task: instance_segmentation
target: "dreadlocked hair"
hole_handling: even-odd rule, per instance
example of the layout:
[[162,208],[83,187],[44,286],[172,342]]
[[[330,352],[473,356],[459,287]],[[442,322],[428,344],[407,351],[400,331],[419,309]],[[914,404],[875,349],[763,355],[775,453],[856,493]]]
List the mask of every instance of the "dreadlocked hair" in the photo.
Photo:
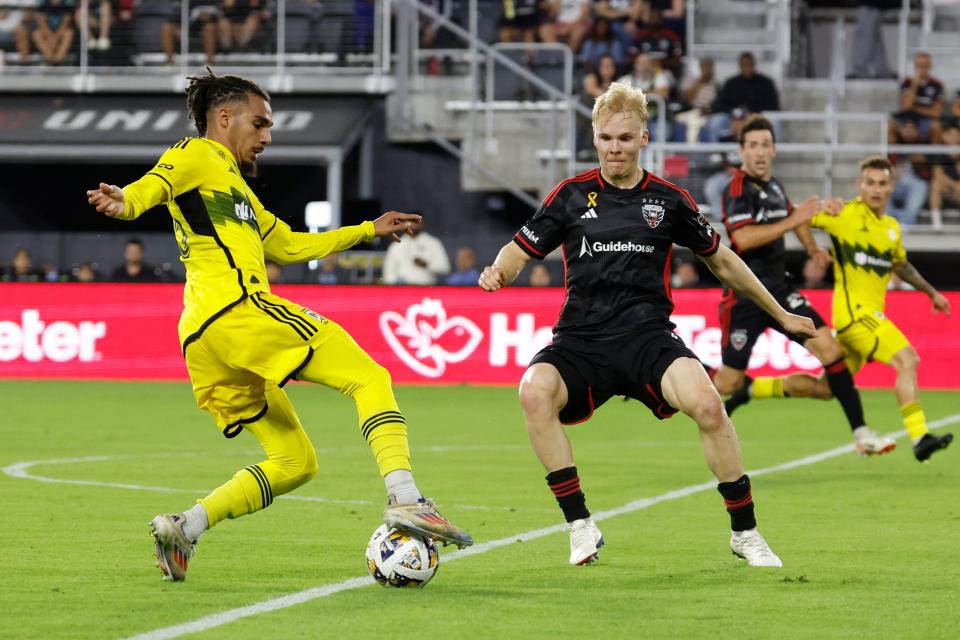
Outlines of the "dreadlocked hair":
[[269,101],[269,94],[255,83],[241,77],[232,75],[217,76],[207,65],[207,75],[188,77],[189,85],[186,90],[188,108],[198,133],[203,137],[207,132],[207,113],[210,109],[235,100],[247,100],[248,95],[255,95]]

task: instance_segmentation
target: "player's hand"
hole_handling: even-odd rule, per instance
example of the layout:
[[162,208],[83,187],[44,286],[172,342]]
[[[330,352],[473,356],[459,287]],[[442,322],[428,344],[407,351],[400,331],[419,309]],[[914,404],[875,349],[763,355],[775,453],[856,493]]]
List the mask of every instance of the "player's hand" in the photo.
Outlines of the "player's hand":
[[834,216],[838,215],[845,205],[841,198],[831,198],[829,199],[822,200],[822,211]]
[[945,315],[950,316],[951,310],[950,304],[946,297],[944,297],[940,292],[934,292],[933,296],[930,297],[933,303],[933,313],[943,312]]
[[422,215],[404,213],[393,211],[389,211],[373,221],[375,229],[375,236],[380,237],[390,236],[394,242],[401,242],[400,234],[404,233],[413,236],[413,227],[422,223]]
[[790,313],[787,313],[785,319],[779,323],[788,334],[797,335],[806,338],[814,338],[817,334],[817,330],[812,320],[809,318]]
[[493,292],[505,286],[505,280],[504,275],[499,266],[494,265],[485,267],[478,280],[478,284],[483,290]]
[[818,196],[811,196],[795,207],[791,215],[799,222],[807,222],[816,214],[823,210],[823,202]]
[[809,255],[810,259],[819,267],[823,269],[827,269],[833,261],[833,259],[830,253],[822,248],[818,248],[817,250]]
[[109,185],[101,182],[97,190],[87,190],[88,203],[94,206],[97,211],[111,217],[122,217],[125,211],[124,196],[123,189],[113,185]]

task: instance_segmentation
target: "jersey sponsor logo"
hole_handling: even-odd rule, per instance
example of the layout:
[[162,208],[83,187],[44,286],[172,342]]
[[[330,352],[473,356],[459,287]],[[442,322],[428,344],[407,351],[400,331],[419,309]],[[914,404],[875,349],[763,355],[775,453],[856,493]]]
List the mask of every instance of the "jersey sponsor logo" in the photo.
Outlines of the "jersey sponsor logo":
[[631,241],[616,241],[603,243],[599,241],[591,242],[584,236],[581,243],[581,249],[578,257],[582,257],[585,255],[592,257],[595,252],[602,253],[633,253],[650,254],[654,253],[655,249],[654,245],[650,245],[635,243]]
[[790,309],[797,309],[805,306],[809,306],[809,302],[802,294],[798,292],[794,292],[789,295],[786,300],[787,304]]
[[252,208],[246,200],[242,200],[236,201],[235,199],[234,206],[235,215],[239,220],[244,221],[256,220],[256,217]]
[[727,220],[728,224],[734,224],[741,221],[752,219],[753,215],[750,213],[741,213],[728,217]]
[[880,267],[878,268],[888,269],[892,268],[892,261],[878,256],[872,255],[864,251],[859,251],[854,254],[854,262],[859,266]]
[[441,300],[425,298],[420,302],[409,306],[403,314],[390,310],[383,312],[379,318],[379,327],[384,338],[393,351],[410,369],[427,378],[439,378],[443,376],[448,364],[462,362],[474,352],[483,338],[483,332],[468,318],[461,316],[448,317]]
[[520,231],[527,238],[535,243],[539,243],[540,241],[539,237],[532,231],[527,227],[523,226]]
[[742,350],[746,346],[747,340],[747,331],[744,329],[739,329],[732,331],[729,337],[731,346],[738,351]]
[[645,220],[651,228],[655,228],[660,224],[664,217],[665,211],[663,206],[659,204],[643,204],[641,208],[642,213]]
[[107,327],[104,321],[82,321],[78,323],[59,321],[48,323],[41,321],[39,309],[23,309],[19,323],[15,321],[0,321],[0,362],[10,362],[21,358],[28,362],[52,361],[61,363],[70,361],[93,362],[100,359],[101,355],[96,349],[97,341],[105,337]]

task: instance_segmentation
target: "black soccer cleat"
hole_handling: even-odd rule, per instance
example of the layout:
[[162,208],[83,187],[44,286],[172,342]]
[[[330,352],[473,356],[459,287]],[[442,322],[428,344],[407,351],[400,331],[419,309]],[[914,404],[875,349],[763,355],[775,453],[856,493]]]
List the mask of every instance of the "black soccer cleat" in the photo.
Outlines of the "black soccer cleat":
[[921,462],[925,462],[936,452],[949,446],[953,439],[953,433],[946,433],[941,436],[937,436],[927,433],[915,444],[913,448],[916,459]]
[[750,402],[751,398],[750,392],[753,380],[750,376],[745,376],[744,384],[738,389],[726,400],[724,404],[727,415],[731,416],[734,411],[741,406]]

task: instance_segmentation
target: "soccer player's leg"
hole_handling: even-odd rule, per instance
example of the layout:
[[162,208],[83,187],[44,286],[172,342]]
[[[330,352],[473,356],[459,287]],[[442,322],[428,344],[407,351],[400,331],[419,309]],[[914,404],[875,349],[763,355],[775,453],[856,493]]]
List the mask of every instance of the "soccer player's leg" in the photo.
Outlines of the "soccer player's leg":
[[[692,418],[698,426],[706,462],[718,481],[718,487],[731,520],[730,546],[733,553],[753,566],[781,567],[783,563],[770,548],[757,528],[749,476],[744,473],[738,439],[717,391],[696,359],[676,352],[662,351],[652,372],[654,384],[649,384],[649,400],[644,400],[659,418],[670,414],[671,409],[680,410]],[[653,405],[660,397],[664,403],[654,409]]]
[[746,374],[753,348],[758,338],[770,324],[769,317],[751,302],[740,300],[730,291],[723,299],[720,306],[721,344],[722,367],[711,376],[714,386],[721,395],[729,396],[724,404],[728,416],[754,397],[754,380]]
[[888,364],[893,367],[896,372],[895,394],[900,408],[903,424],[911,440],[915,457],[918,461],[925,462],[936,452],[947,447],[952,442],[953,436],[950,432],[939,436],[930,433],[926,423],[925,415],[919,399],[919,391],[917,381],[917,371],[920,361],[919,356],[907,339],[891,320],[882,318],[873,332],[876,338],[876,345],[872,355],[874,360]]
[[521,380],[519,393],[521,406],[531,446],[547,472],[546,481],[564,515],[569,527],[570,543],[569,563],[573,565],[588,565],[599,559],[599,550],[604,544],[602,533],[592,519],[582,489],[578,470],[575,465],[571,445],[562,424],[578,424],[588,420],[596,407],[609,398],[611,394],[598,391],[594,397],[593,386],[595,369],[590,358],[580,353],[567,341],[560,339],[536,354]]
[[446,544],[452,543],[462,547],[471,545],[473,541],[469,535],[440,515],[432,501],[425,499],[416,485],[412,473],[406,423],[394,396],[389,372],[373,360],[340,326],[325,319],[312,346],[317,353],[295,372],[296,379],[322,384],[335,389],[354,400],[358,411],[360,431],[373,453],[387,489],[388,505],[384,512],[384,521],[389,526],[405,529],[413,533],[437,538]]

